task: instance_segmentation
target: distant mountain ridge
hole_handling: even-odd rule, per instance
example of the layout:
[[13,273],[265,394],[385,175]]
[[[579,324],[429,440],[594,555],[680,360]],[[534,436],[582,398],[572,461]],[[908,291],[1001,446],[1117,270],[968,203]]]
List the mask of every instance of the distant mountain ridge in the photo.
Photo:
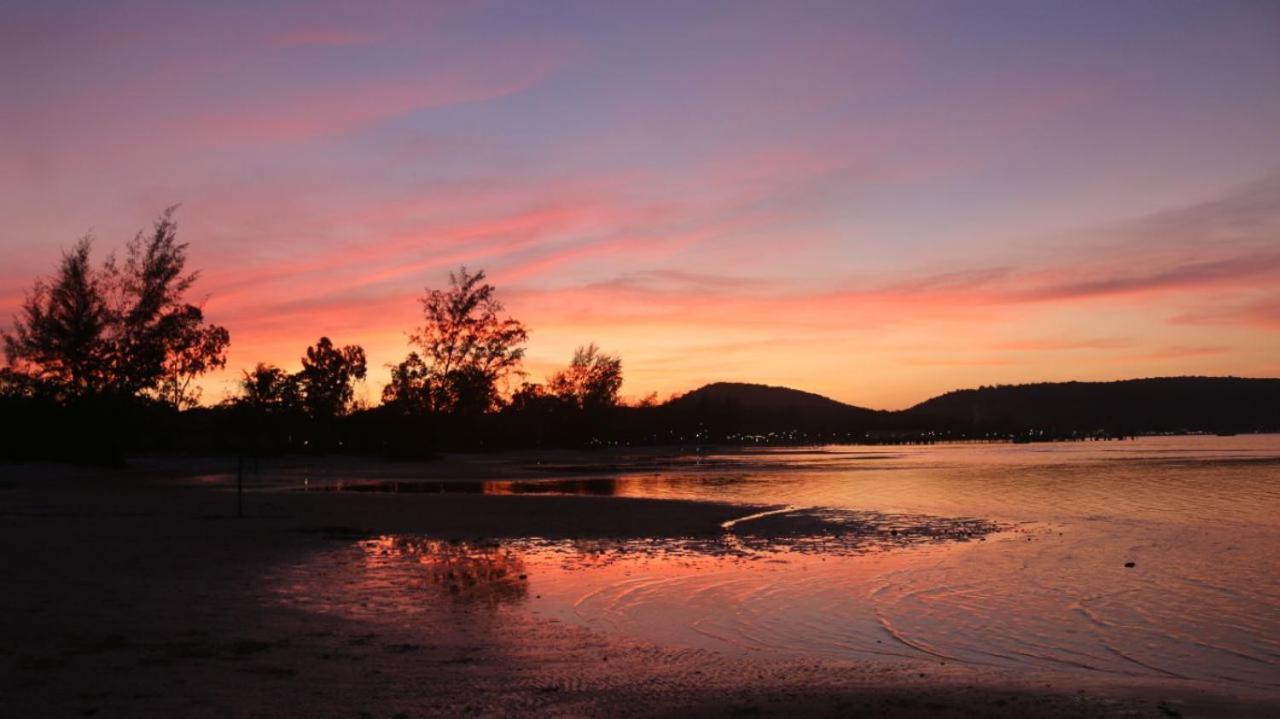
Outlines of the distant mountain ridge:
[[869,409],[848,404],[814,393],[785,387],[751,383],[729,382],[715,382],[669,400],[668,404],[681,405],[710,402],[715,403],[738,403],[746,407],[765,409],[807,409],[843,411],[876,412]]
[[670,412],[704,417],[734,430],[793,428],[875,432],[943,430],[971,435],[987,432],[1004,433],[1038,430],[1061,434],[1096,432],[1129,433],[1192,431],[1221,432],[1280,430],[1280,379],[1193,376],[1137,379],[1102,382],[1068,382],[989,386],[948,392],[901,411],[882,411],[846,404],[817,394],[789,388],[755,384],[722,382],[710,384],[675,398],[664,405]]
[[850,405],[813,393],[782,387],[744,383],[720,382],[707,385],[670,400],[659,408],[667,420],[667,427],[682,427],[686,432],[699,434],[704,431],[722,437],[800,432],[805,434],[861,432],[879,428],[885,424],[888,413]]
[[1104,382],[1070,382],[996,386],[947,392],[904,411],[920,425],[939,424],[969,428],[1016,429],[1032,425],[1061,430],[1079,430],[1091,428],[1147,432],[1188,430],[1209,431],[1244,431],[1280,428],[1280,380],[1227,377],[1165,377]]

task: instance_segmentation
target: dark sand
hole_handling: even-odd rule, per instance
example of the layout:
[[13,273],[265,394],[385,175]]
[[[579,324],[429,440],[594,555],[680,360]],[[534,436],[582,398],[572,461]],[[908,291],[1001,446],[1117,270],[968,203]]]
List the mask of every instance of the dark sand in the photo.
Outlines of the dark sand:
[[[746,660],[706,651],[654,646],[592,632],[512,609],[500,615],[446,602],[424,606],[412,621],[362,621],[284,607],[264,585],[263,576],[344,542],[368,535],[405,533],[448,539],[517,537],[584,538],[718,537],[723,522],[765,509],[709,503],[561,496],[404,495],[330,492],[249,494],[244,519],[235,518],[235,495],[222,489],[173,482],[174,464],[150,464],[148,470],[117,472],[46,467],[0,467],[0,577],[0,716],[212,716],[384,717],[449,716],[1029,716],[1280,716],[1277,697],[1227,694],[1214,687],[1175,681],[1086,680],[1077,675],[1002,672],[926,663],[865,663],[808,659]],[[797,525],[775,518],[752,529],[755,540],[795,535]],[[417,471],[395,466],[372,470],[388,476]],[[457,467],[445,462],[424,471],[450,473]]]

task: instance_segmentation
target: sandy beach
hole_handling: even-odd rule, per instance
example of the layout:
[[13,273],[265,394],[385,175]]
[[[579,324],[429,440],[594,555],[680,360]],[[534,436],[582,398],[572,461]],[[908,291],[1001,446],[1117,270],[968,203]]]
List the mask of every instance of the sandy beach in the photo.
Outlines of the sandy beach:
[[[497,602],[422,601],[411,614],[318,612],[280,600],[277,578],[330,550],[374,537],[409,536],[462,544],[524,538],[598,540],[716,540],[725,522],[777,507],[600,496],[441,494],[361,492],[252,492],[239,519],[234,491],[199,479],[207,469],[198,462],[137,462],[132,470],[110,471],[52,466],[9,466],[0,471],[0,536],[6,590],[0,594],[0,716],[263,716],[407,717],[428,716],[1080,716],[1275,716],[1280,697],[1179,680],[1086,678],[1081,675],[980,669],[933,661],[859,662],[816,657],[743,658],[706,650],[671,647],[585,629]],[[442,481],[493,474],[489,464],[448,461],[417,466],[370,465],[364,475],[438,475]],[[783,540],[815,529],[775,516],[752,530],[757,541]]]

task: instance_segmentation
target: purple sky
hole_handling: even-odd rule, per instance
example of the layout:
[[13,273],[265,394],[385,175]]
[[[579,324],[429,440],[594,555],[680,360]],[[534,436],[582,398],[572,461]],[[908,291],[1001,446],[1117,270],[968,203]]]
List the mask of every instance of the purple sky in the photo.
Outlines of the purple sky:
[[304,347],[322,334],[366,347],[375,370],[363,392],[376,399],[388,363],[403,358],[423,287],[439,287],[457,264],[488,270],[513,314],[530,324],[529,369],[533,380],[568,361],[574,346],[592,341],[623,356],[630,396],[666,394],[720,379],[786,384],[872,407],[902,407],[949,388],[987,383],[1183,374],[1280,375],[1280,6],[1272,2],[612,3],[172,3],[58,2],[7,2],[0,37],[4,97],[0,107],[0,317],[10,317],[35,276],[50,271],[62,249],[91,229],[103,255],[175,202],[209,317],[232,330],[231,369],[207,382],[206,400],[218,401],[242,369],[264,360],[294,369]]

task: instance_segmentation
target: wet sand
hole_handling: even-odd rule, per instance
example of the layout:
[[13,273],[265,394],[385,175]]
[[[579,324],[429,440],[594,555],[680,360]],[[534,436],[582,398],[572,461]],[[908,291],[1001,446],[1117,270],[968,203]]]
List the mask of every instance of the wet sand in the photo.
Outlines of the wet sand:
[[[933,662],[862,662],[780,658],[759,660],[643,643],[570,626],[520,610],[426,601],[409,622],[398,616],[359,618],[307,611],[281,603],[264,577],[332,548],[369,536],[403,534],[467,541],[501,538],[716,539],[726,522],[777,507],[605,497],[289,492],[248,494],[243,518],[236,518],[235,495],[220,488],[172,481],[173,464],[147,464],[124,473],[48,467],[0,467],[0,539],[4,544],[0,609],[0,716],[517,716],[700,716],[808,715],[831,716],[1274,716],[1280,707],[1275,697],[1219,693],[1213,686],[1177,681],[1085,680],[1075,675],[980,670]],[[751,530],[757,541],[783,540],[814,527],[771,515]],[[389,476],[413,469],[399,466],[370,469]],[[455,473],[448,462],[425,471]]]

